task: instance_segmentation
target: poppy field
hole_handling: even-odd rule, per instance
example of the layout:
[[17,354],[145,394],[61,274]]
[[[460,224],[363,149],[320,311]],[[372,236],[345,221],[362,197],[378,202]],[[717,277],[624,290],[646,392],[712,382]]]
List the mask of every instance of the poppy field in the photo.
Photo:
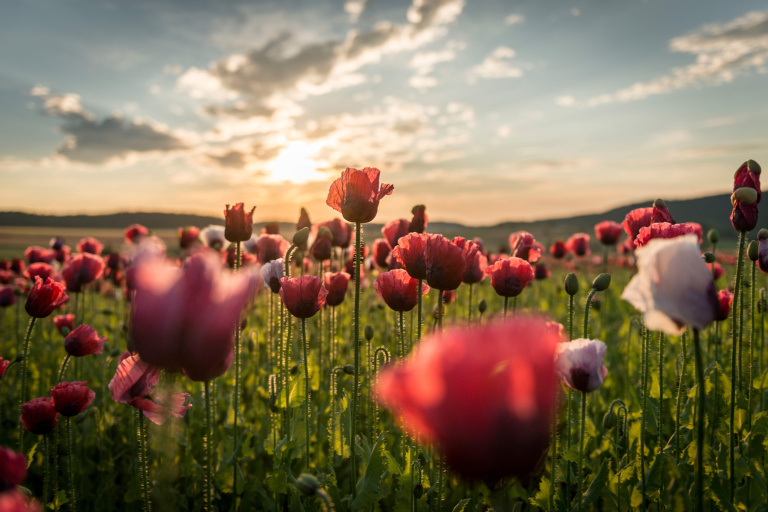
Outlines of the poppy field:
[[[176,245],[166,244],[143,225],[127,226],[122,246],[105,247],[95,236],[72,241],[54,237],[48,247],[32,246],[0,264],[0,510],[145,511],[464,511],[762,511],[768,506],[768,477],[766,473],[768,357],[765,351],[768,257],[768,230],[759,229],[760,166],[751,159],[738,166],[733,181],[731,222],[739,244],[721,243],[720,234],[693,222],[676,222],[674,203],[661,200],[628,212],[622,224],[606,220],[565,240],[538,240],[535,233],[513,232],[504,247],[488,247],[480,238],[446,238],[429,230],[428,205],[416,205],[400,219],[379,219],[378,204],[399,191],[378,168],[346,169],[327,189],[327,212],[301,212],[294,232],[281,234],[273,223],[254,233],[254,204],[224,204],[221,226],[179,226]],[[374,220],[385,225],[380,232],[367,227]]]

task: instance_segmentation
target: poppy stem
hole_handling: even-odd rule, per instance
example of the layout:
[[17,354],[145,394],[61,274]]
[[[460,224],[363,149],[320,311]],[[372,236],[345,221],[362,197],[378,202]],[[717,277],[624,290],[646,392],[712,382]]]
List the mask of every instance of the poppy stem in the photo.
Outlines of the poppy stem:
[[404,359],[406,356],[406,346],[405,337],[404,324],[403,315],[404,315],[403,311],[399,311],[399,325],[400,333],[401,355],[401,359]]
[[705,402],[705,388],[703,372],[703,366],[698,329],[694,328],[694,344],[695,364],[698,396],[696,413],[697,417],[697,422],[696,465],[695,479],[696,487],[695,496],[696,512],[703,512],[703,476],[704,468],[703,464],[704,448],[704,424]]
[[57,383],[62,381],[66,372],[68,364],[72,355],[68,354],[63,361],[59,371],[57,379]]
[[648,348],[650,337],[650,332],[645,328],[642,335],[643,339],[642,358],[642,378],[643,400],[643,406],[641,414],[641,431],[640,439],[641,443],[640,452],[641,471],[642,501],[644,507],[647,503],[647,498],[645,476],[645,446],[647,409],[648,405],[648,391],[647,387],[648,375]]
[[505,296],[504,298],[504,302],[503,317],[505,319],[507,318],[508,310],[508,299],[510,298]]
[[592,298],[597,291],[594,286],[590,291],[587,297],[585,305],[584,319],[583,330],[583,338],[588,339],[589,337],[589,314],[591,303]]
[[205,510],[209,512],[214,510],[213,504],[212,487],[212,462],[213,456],[212,452],[211,409],[210,380],[206,380],[204,383],[206,417],[205,422],[204,450],[205,452]]
[[[572,391],[569,387],[566,402],[566,451],[570,449],[571,445],[571,431],[572,419],[571,415],[572,411]],[[571,468],[570,463],[566,460],[565,464],[566,480],[566,487],[565,491],[566,495],[564,500],[566,504],[566,511],[570,510],[571,494]],[[574,296],[569,294],[569,341],[573,340],[573,326],[574,304]]]
[[[685,382],[685,375],[687,360],[687,349],[686,345],[687,337],[687,329],[683,334],[681,338],[682,363],[679,377],[677,401],[676,406],[675,446],[676,462],[678,465],[680,461],[680,418],[683,395],[683,391]],[[717,377],[715,377],[715,382],[717,382]],[[715,399],[717,399],[717,394],[715,394]]]
[[417,334],[417,341],[421,339],[422,327],[422,301],[423,279],[419,277],[418,284],[418,299]]
[[[24,341],[23,358],[21,362],[22,366],[21,370],[22,376],[22,385],[20,399],[20,406],[26,402],[26,391],[28,355],[30,341],[33,328],[36,321],[36,317],[32,317],[30,320]],[[24,449],[24,430],[21,421],[21,415],[19,418],[19,449],[20,453],[25,454]]]
[[310,390],[308,354],[308,346],[306,334],[306,319],[301,317],[301,328],[304,361],[305,393],[305,424],[306,446],[306,469],[309,470],[310,464],[310,446],[311,436],[310,423],[311,425],[310,416],[311,412],[310,403]]
[[350,452],[352,477],[351,482],[353,501],[356,496],[356,486],[358,471],[356,449],[355,451],[356,439],[358,402],[360,367],[360,272],[362,237],[362,224],[356,221],[355,226],[355,292],[354,315],[354,370],[355,368],[352,408],[352,415],[350,441]]
[[754,356],[753,343],[754,345],[755,323],[755,304],[756,298],[755,294],[756,288],[756,264],[753,260],[752,264],[751,287],[750,325],[750,334],[748,339],[749,347],[749,354],[748,358],[749,364],[748,391],[747,421],[748,431],[752,431],[752,392],[753,388],[752,384],[753,380]]
[[743,269],[743,263],[746,241],[746,233],[742,231],[739,235],[739,240],[737,266],[736,280],[734,288],[732,315],[733,332],[732,345],[731,374],[731,395],[730,412],[729,435],[730,452],[729,457],[729,473],[730,502],[733,506],[735,498],[735,447],[734,432],[737,379],[737,357],[740,355],[737,353],[738,343],[741,336],[741,310],[742,306],[741,295],[741,285]]
[[438,294],[437,298],[438,304],[438,311],[437,322],[438,332],[442,332],[442,328],[443,312],[444,312],[443,307],[444,302],[443,298],[444,290],[438,290]]
[[[73,452],[72,447],[71,424],[71,417],[67,416],[66,420],[67,440],[67,448],[68,468],[70,488],[70,508],[73,512],[77,511],[76,493],[73,466]],[[146,451],[144,455],[144,460],[146,460]],[[144,445],[144,441],[142,438],[142,446]],[[142,426],[143,424],[143,414],[142,416]]]
[[[233,393],[233,410],[234,414],[233,421],[233,510],[237,510],[237,503],[238,449],[239,445],[238,438],[238,425],[239,405],[240,383],[240,353],[241,331],[240,327],[241,323],[240,317],[238,316],[235,327],[234,334],[234,355],[235,385]],[[240,268],[241,262],[241,242],[237,240],[236,247],[235,271],[237,272]]]
[[49,476],[50,470],[49,466],[50,450],[48,435],[47,434],[43,436],[44,449],[43,452],[44,466],[43,489],[43,508],[44,510],[48,508],[49,482]]
[[[664,444],[663,424],[664,410],[664,385],[663,374],[665,358],[664,357],[665,337],[663,333],[659,331],[658,342],[659,352],[658,356],[659,372],[659,402],[658,429],[659,457],[661,457],[660,464],[660,475],[663,474],[664,460],[663,456]],[[662,503],[664,500],[664,485],[660,485],[659,493],[659,498]]]
[[550,473],[550,481],[549,504],[549,512],[553,512],[555,510],[554,505],[554,490],[557,485],[556,484],[557,472],[556,459],[558,436],[557,428],[558,420],[558,409],[557,405],[558,399],[557,393],[555,396],[555,406],[553,409],[552,422],[551,441],[550,452],[551,450]]
[[583,467],[583,463],[586,437],[585,425],[586,399],[587,395],[586,392],[582,392],[581,401],[581,411],[580,434],[579,460],[577,477],[578,479],[578,510],[581,511],[582,509]]
[[473,289],[473,285],[471,282],[469,285],[469,292],[468,313],[468,323],[471,324],[472,318],[472,307]]

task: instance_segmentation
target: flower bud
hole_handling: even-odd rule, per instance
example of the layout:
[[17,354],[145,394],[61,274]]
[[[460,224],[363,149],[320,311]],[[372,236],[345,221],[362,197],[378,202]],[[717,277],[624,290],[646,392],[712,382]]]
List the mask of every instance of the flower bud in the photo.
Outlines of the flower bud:
[[298,364],[294,364],[290,369],[290,373],[291,375],[295,375],[298,373],[299,369],[299,368]]
[[308,227],[304,227],[295,233],[292,240],[293,245],[302,246],[306,245],[310,233],[310,229]]
[[371,325],[366,325],[364,330],[364,334],[367,341],[370,341],[373,337],[374,335],[374,331]]
[[593,281],[592,286],[596,291],[601,292],[609,288],[611,281],[611,275],[606,273],[600,273]]
[[487,304],[484,298],[478,304],[478,310],[480,314],[483,314],[487,309]]
[[279,408],[277,405],[277,396],[273,394],[273,395],[270,396],[269,401],[269,408],[271,412],[275,413],[279,412]]
[[613,428],[617,423],[617,416],[611,409],[604,415],[603,422],[603,426],[605,430],[609,430]]
[[16,362],[20,362],[23,361],[24,357],[24,354],[22,353],[18,353],[15,359]]
[[[747,170],[752,173],[759,175],[761,174],[761,168],[759,164],[753,160],[750,159],[740,166],[740,168],[745,165],[747,166]],[[735,174],[735,177],[738,176],[738,168]]]
[[707,232],[707,236],[710,243],[715,244],[719,243],[719,234],[717,230],[713,228]]
[[654,200],[653,207],[658,208],[666,208],[666,205],[663,199],[659,198],[658,197],[655,201]]
[[704,252],[703,257],[704,261],[709,264],[714,263],[716,260],[714,253],[710,252]]
[[564,287],[567,294],[573,296],[577,294],[579,289],[579,282],[577,277],[575,273],[570,273],[565,277]]
[[749,258],[752,262],[756,262],[758,258],[758,254],[759,242],[756,240],[752,240],[749,244],[747,250],[747,254]]
[[619,453],[622,453],[626,451],[627,447],[627,440],[626,435],[621,435],[618,440],[617,447],[619,451]]
[[751,205],[757,202],[758,197],[758,193],[754,188],[748,187],[741,187],[734,191],[731,196],[731,201],[734,206],[737,202],[743,205]]
[[303,494],[309,496],[315,495],[321,487],[320,483],[315,476],[306,473],[302,473],[296,480],[295,484],[297,489]]
[[354,365],[348,364],[346,365],[344,365],[342,369],[344,373],[348,374],[349,375],[354,375],[355,373],[355,369]]
[[414,496],[416,499],[420,499],[423,495],[424,491],[423,484],[419,483],[414,486]]

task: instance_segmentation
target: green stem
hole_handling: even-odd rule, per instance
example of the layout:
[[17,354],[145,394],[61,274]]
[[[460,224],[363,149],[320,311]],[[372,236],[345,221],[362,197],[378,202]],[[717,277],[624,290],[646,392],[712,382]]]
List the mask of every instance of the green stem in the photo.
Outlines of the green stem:
[[699,330],[694,328],[694,348],[698,396],[697,411],[697,426],[696,463],[695,482],[696,486],[695,495],[696,512],[703,512],[703,496],[704,492],[703,483],[704,465],[703,467],[704,445],[704,424],[705,402],[705,388],[703,372],[703,365],[699,337]]
[[356,233],[355,244],[355,292],[354,315],[354,333],[353,337],[354,343],[354,387],[353,391],[350,448],[352,478],[350,483],[352,488],[352,492],[353,500],[356,496],[356,485],[358,472],[356,450],[355,451],[356,439],[360,365],[360,271],[362,244],[362,226],[360,222],[355,222]]
[[[30,320],[26,334],[24,344],[21,374],[22,372],[22,386],[20,398],[20,409],[22,404],[26,403],[26,391],[28,356],[30,340],[32,331],[37,318],[33,316]],[[19,451],[23,454],[25,454],[24,449],[24,430],[21,421],[21,416],[19,416],[19,425],[18,429],[19,433]]]
[[205,409],[206,413],[205,426],[204,447],[205,455],[205,510],[209,512],[214,510],[213,504],[212,481],[212,468],[213,460],[211,426],[212,428],[211,414],[210,380],[204,381],[205,397]]
[[444,290],[438,290],[438,294],[437,298],[438,304],[438,315],[437,322],[438,332],[442,332],[443,313],[444,315],[443,302],[444,304],[443,296]]
[[422,330],[422,299],[423,283],[423,279],[420,278],[418,281],[418,302],[417,309],[418,307],[417,316],[417,340],[421,340]]
[[309,470],[310,464],[310,442],[311,438],[310,421],[310,390],[308,354],[306,331],[306,319],[301,317],[301,328],[304,361],[305,393],[305,424],[306,446],[306,469]]
[[48,500],[50,481],[50,470],[49,466],[50,452],[49,437],[47,434],[43,436],[44,450],[43,448],[44,466],[43,491],[43,510],[46,510],[48,507]]
[[558,438],[557,428],[558,418],[557,395],[555,399],[556,400],[552,418],[550,457],[551,457],[550,464],[550,481],[549,504],[549,512],[554,512],[554,490],[557,485],[556,479],[557,475],[556,457]]
[[589,293],[586,300],[585,307],[584,317],[583,332],[583,338],[588,339],[589,329],[589,314],[591,303],[592,298],[597,291],[595,288],[592,288]]
[[737,348],[740,337],[741,329],[740,318],[740,312],[742,305],[740,298],[743,263],[746,239],[746,232],[740,232],[739,237],[739,242],[737,266],[736,281],[734,289],[734,293],[732,313],[732,320],[734,332],[732,347],[731,374],[731,394],[730,413],[729,436],[730,449],[729,454],[729,464],[730,474],[729,478],[730,498],[730,502],[733,506],[735,498],[735,441],[734,437],[735,411],[737,380]]
[[76,497],[76,489],[74,477],[73,464],[72,436],[71,433],[71,416],[66,418],[67,442],[67,449],[68,467],[70,490],[70,510],[75,511],[77,510]]
[[582,509],[583,464],[586,437],[585,424],[586,402],[586,393],[582,391],[581,404],[580,440],[578,472],[577,474],[578,482],[578,510],[581,511]]
[[642,501],[644,507],[647,503],[647,499],[645,475],[645,453],[646,423],[648,403],[648,391],[647,387],[649,359],[648,349],[650,337],[650,332],[645,329],[643,334],[642,375],[643,403],[643,407],[641,415],[641,432],[640,438],[641,444],[640,451],[642,495]]
[[[665,336],[661,331],[658,337],[658,342],[659,352],[658,356],[659,372],[659,400],[658,429],[659,457],[661,457],[660,464],[660,475],[663,474],[663,466],[664,460],[662,455],[664,447],[663,422],[664,412],[664,381],[663,377],[664,363],[664,348]],[[662,503],[664,499],[664,486],[660,485],[659,493],[659,498]]]
[[70,360],[71,356],[72,355],[68,354],[63,361],[58,374],[57,381],[55,382],[62,382],[64,377],[66,373],[67,367]]
[[406,356],[406,344],[405,339],[404,322],[403,317],[404,313],[400,310],[399,315],[400,341],[401,347],[401,357],[403,360]]
[[469,292],[468,313],[468,323],[472,324],[471,323],[472,319],[472,307],[473,289],[473,285],[471,282],[469,285]]
[[680,371],[678,389],[676,408],[675,445],[676,461],[678,465],[680,461],[680,419],[681,409],[685,379],[685,374],[687,359],[686,340],[687,331],[683,333],[681,338],[682,364]]
[[748,431],[751,431],[752,427],[752,402],[754,355],[753,347],[754,343],[755,325],[755,312],[756,272],[756,263],[752,261],[751,290],[750,325],[750,334],[748,339],[749,347],[749,366],[748,389],[747,391],[748,395],[747,419]]
[[[567,417],[566,424],[566,451],[570,449],[571,445],[572,405],[572,391],[569,387],[566,402],[566,413]],[[565,495],[566,511],[570,510],[571,478],[571,467],[570,462],[565,461],[566,483]],[[573,327],[574,305],[574,296],[569,294],[569,340],[573,340]]]
[[[237,510],[238,454],[238,449],[239,445],[238,438],[239,393],[240,383],[240,345],[241,339],[240,318],[238,317],[235,327],[234,338],[234,355],[235,385],[233,393],[233,409],[234,413],[233,426],[233,510]],[[239,270],[241,262],[241,242],[237,241],[236,247],[235,271]]]
[[508,310],[508,300],[509,298],[505,296],[504,298],[504,302],[503,317],[505,319],[507,318]]

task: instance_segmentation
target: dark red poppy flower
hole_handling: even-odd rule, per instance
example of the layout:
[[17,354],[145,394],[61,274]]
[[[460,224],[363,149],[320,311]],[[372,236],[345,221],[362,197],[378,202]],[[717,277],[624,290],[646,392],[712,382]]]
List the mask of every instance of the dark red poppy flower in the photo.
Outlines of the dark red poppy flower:
[[[392,310],[400,312],[406,312],[412,310],[418,303],[418,280],[411,277],[403,268],[382,273],[378,277],[374,282],[374,288],[379,295]],[[426,294],[429,290],[429,286],[422,285],[422,295]]]
[[655,199],[653,206],[653,210],[651,216],[651,224],[656,223],[667,222],[665,223],[676,224],[670,213],[664,201],[660,199]]
[[65,282],[68,291],[75,292],[81,292],[84,285],[87,285],[102,276],[105,266],[103,259],[96,255],[89,253],[83,253],[75,256],[68,261],[61,271],[61,275]]
[[688,234],[696,234],[694,227],[686,224],[671,224],[663,222],[651,224],[650,226],[641,228],[639,233],[635,240],[635,247],[638,248],[645,246],[651,240],[657,238],[663,238],[665,239],[674,238]]
[[708,265],[711,269],[714,265],[713,278],[715,281],[727,273],[725,269],[720,263],[716,262],[712,263],[714,264],[708,264]]
[[247,241],[252,235],[254,206],[249,213],[244,210],[244,203],[236,203],[231,210],[229,205],[226,205],[226,210],[224,211],[225,219],[225,239],[231,242],[240,242]]
[[86,382],[59,382],[51,391],[55,410],[60,414],[66,417],[71,417],[81,413],[92,403],[95,397],[95,392],[88,387]]
[[479,245],[478,250],[464,274],[461,281],[466,284],[473,284],[481,282],[486,277],[485,268],[489,265],[486,256],[482,254]]
[[7,307],[11,306],[17,302],[17,298],[12,286],[2,286],[0,289],[0,307]]
[[50,249],[38,246],[31,246],[26,249],[24,254],[26,259],[29,264],[40,263],[49,263],[53,260],[55,256],[55,252]]
[[428,224],[428,216],[425,212],[425,205],[415,205],[412,210],[413,218],[409,224],[408,231],[418,233],[424,233]]
[[390,252],[386,260],[387,267],[387,270],[390,270],[403,269],[403,267],[401,263],[393,256],[392,252]]
[[409,229],[410,222],[405,219],[397,219],[389,222],[382,227],[381,232],[388,244],[390,248],[396,247],[400,238],[408,234],[410,230]]
[[286,307],[293,316],[304,319],[312,317],[324,306],[328,292],[323,286],[323,281],[319,278],[315,276],[304,275],[299,277],[291,278],[285,277],[281,279],[281,288],[279,292],[281,298]]
[[85,238],[81,239],[77,246],[77,251],[81,253],[88,253],[100,256],[103,250],[103,246],[96,238],[90,237]]
[[82,324],[73,330],[65,337],[64,346],[67,353],[72,356],[77,357],[81,357],[93,354],[100,354],[103,350],[103,345],[107,338],[100,338],[94,328],[86,324]]
[[133,244],[138,244],[141,240],[141,239],[149,234],[149,230],[145,226],[138,224],[133,224],[125,229],[125,242]]
[[198,240],[200,232],[199,228],[192,226],[182,227],[178,228],[177,235],[179,241],[179,245],[181,249],[187,249],[193,246]]
[[62,264],[69,260],[71,250],[69,246],[64,245],[59,249],[54,250],[54,256],[55,260]]
[[0,359],[0,378],[2,378],[11,362],[10,360],[4,360],[1,356]]
[[512,233],[509,238],[510,254],[511,256],[520,258],[532,263],[536,262],[541,256],[545,248],[540,243],[536,242],[534,237],[531,233],[524,231],[517,231],[519,232]]
[[621,225],[613,221],[606,220],[599,223],[595,226],[595,233],[597,238],[601,244],[611,246],[617,244],[618,240],[623,233],[623,229]]
[[6,260],[0,260],[0,270],[7,271],[11,270],[11,263]]
[[322,262],[330,259],[333,251],[333,235],[327,227],[321,226],[317,230],[310,248],[310,253],[315,260]]
[[372,221],[377,214],[379,202],[383,197],[392,193],[394,188],[392,184],[379,184],[380,171],[375,168],[366,168],[359,170],[352,168],[347,168],[338,179],[333,182],[330,188],[326,203],[335,210],[340,212],[347,221],[357,223],[366,223]]
[[754,160],[748,160],[739,167],[735,174],[733,192],[731,199],[733,206],[733,210],[730,218],[734,229],[740,232],[750,231],[755,228],[758,218],[758,205],[761,199],[761,191],[760,180],[761,168]]
[[456,297],[456,291],[454,290],[448,290],[444,292],[443,291],[442,298],[443,304],[447,305],[452,303],[455,301]]
[[590,254],[590,250],[589,246],[590,236],[584,233],[576,233],[570,237],[566,242],[566,246],[570,252],[577,256],[585,256]]
[[336,218],[330,221],[324,221],[312,227],[317,230],[321,227],[325,227],[329,229],[333,236],[333,243],[334,247],[340,247],[345,248],[350,246],[352,235],[352,230],[349,225],[349,224],[338,218]]
[[537,263],[534,267],[534,276],[536,280],[542,280],[548,278],[551,274],[550,270],[542,263]]
[[730,312],[732,304],[733,298],[733,293],[724,289],[717,292],[718,306],[716,311],[715,320],[718,321],[723,321],[728,319]]
[[280,228],[279,223],[275,222],[268,222],[262,227],[261,234],[267,234],[276,235],[280,233]]
[[373,259],[376,265],[381,268],[387,268],[388,264],[387,259],[390,254],[391,249],[388,243],[385,239],[380,238],[375,240],[372,245],[372,251]]
[[505,297],[514,297],[522,293],[523,289],[534,280],[534,273],[530,263],[520,258],[512,257],[499,260],[491,266],[487,267],[485,271],[491,278],[491,284],[498,295]]
[[14,276],[13,272],[7,269],[0,269],[0,284],[6,285],[12,282],[14,278]]
[[[376,396],[378,401],[393,411],[407,430],[421,441],[434,442],[445,457],[446,463],[463,478],[482,480],[490,485],[507,476],[524,478],[535,468],[549,444],[549,428],[558,386],[553,363],[555,348],[560,339],[547,328],[544,320],[519,316],[508,322],[479,327],[449,330],[423,339],[418,349],[404,364],[390,367],[382,372],[376,384]],[[478,339],[483,341],[482,350],[478,350]]]
[[312,228],[312,224],[309,217],[308,212],[303,206],[300,210],[300,216],[297,222],[296,227],[296,232],[306,227]]
[[34,434],[41,435],[47,434],[53,430],[58,422],[57,417],[59,413],[55,410],[52,397],[40,397],[32,400],[22,405],[21,420],[24,429]]
[[467,241],[462,237],[456,237],[451,241],[441,235],[424,235],[426,239],[424,254],[427,283],[433,288],[443,291],[456,289],[461,284],[463,276],[477,253],[478,249],[473,242]]
[[397,245],[392,252],[392,256],[397,259],[406,270],[410,276],[416,279],[426,279],[426,269],[425,258],[426,242],[428,235],[424,234],[411,233],[400,238]]
[[50,264],[41,262],[36,262],[38,263],[33,263],[24,271],[24,275],[29,279],[34,281],[35,277],[38,276],[43,280],[54,276],[55,272],[53,268]]
[[653,207],[648,207],[646,208],[640,208],[632,210],[627,214],[623,222],[623,228],[633,242],[642,227],[646,227],[651,225],[652,221]]
[[[53,318],[53,322],[56,329],[61,333],[66,335],[67,334],[74,329],[75,314],[70,313],[62,315],[59,315]],[[63,331],[65,328],[69,330],[65,334]]]
[[67,294],[63,285],[48,278],[44,281],[37,277],[25,304],[25,310],[31,316],[37,318],[44,318],[50,315],[56,309],[68,301],[69,297]]
[[10,265],[10,269],[17,275],[22,275],[25,268],[25,264],[23,260],[19,258],[13,258]]
[[328,292],[326,299],[326,305],[333,307],[340,305],[343,301],[347,292],[351,275],[345,272],[327,272],[324,274],[323,285]]
[[277,259],[284,258],[286,252],[291,244],[280,235],[274,235],[262,234],[256,241],[256,248],[259,264],[263,265],[269,262]]
[[[10,449],[0,447],[0,493],[14,488],[24,482],[27,472],[27,465],[25,456]],[[6,510],[9,512],[13,510],[26,510],[21,508],[17,509],[6,509],[0,508],[0,510]]]
[[559,239],[551,245],[549,251],[552,256],[557,259],[561,259],[567,254],[568,250],[564,241]]

